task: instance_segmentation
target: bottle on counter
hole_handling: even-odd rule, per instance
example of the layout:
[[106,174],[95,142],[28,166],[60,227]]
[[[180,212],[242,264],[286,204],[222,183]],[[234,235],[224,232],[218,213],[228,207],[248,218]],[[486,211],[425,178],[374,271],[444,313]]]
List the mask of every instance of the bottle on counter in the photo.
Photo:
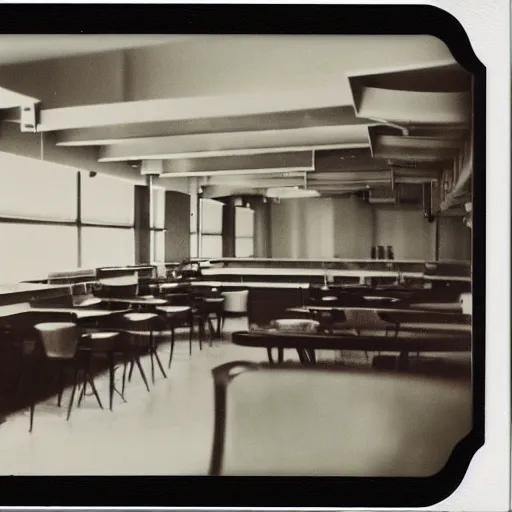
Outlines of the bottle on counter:
[[377,251],[376,246],[372,246],[371,251],[371,259],[375,260],[376,258],[377,260]]
[[380,245],[378,246],[377,259],[381,260],[385,259],[385,253],[384,246]]
[[390,260],[394,260],[395,259],[394,256],[393,248],[390,244],[389,246],[388,244],[387,249],[386,259]]

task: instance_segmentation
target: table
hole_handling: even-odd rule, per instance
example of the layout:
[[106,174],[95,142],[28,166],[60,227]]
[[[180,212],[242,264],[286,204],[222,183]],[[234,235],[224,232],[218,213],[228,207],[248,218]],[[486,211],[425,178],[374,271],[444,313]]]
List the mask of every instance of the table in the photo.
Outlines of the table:
[[119,310],[89,309],[78,307],[69,308],[51,307],[45,308],[35,307],[31,307],[30,303],[26,302],[2,306],[0,306],[0,319],[7,318],[23,314],[34,312],[42,312],[49,313],[53,312],[60,313],[70,313],[76,315],[77,319],[84,319],[104,317],[129,311],[129,309]]
[[384,322],[388,322],[394,324],[396,328],[396,333],[400,330],[415,331],[461,332],[470,335],[472,331],[472,327],[470,323],[461,322],[461,320],[469,320],[470,316],[449,311],[439,311],[386,307],[361,307],[339,306],[304,306],[306,307],[292,308],[287,309],[288,312],[301,315],[305,314],[309,314],[313,311],[326,312],[340,311],[341,312],[350,311],[373,312]]
[[167,304],[167,300],[154,297],[148,298],[137,297],[129,298],[102,298],[100,297],[102,301],[113,303],[127,304],[138,305],[142,305],[161,306]]
[[[294,349],[298,351],[335,350],[400,352],[399,367],[407,369],[409,353],[432,352],[471,352],[471,336],[452,336],[408,337],[362,336],[344,336],[321,334],[312,334],[273,332],[256,332],[240,331],[232,333],[232,342],[240,346],[265,348],[269,350],[273,348],[284,349]],[[310,359],[310,364],[316,361]]]

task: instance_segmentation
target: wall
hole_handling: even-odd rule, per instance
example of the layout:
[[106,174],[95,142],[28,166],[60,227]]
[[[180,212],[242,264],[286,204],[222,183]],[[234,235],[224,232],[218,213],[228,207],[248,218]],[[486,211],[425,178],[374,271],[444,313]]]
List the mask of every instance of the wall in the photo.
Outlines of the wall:
[[[395,259],[410,259],[431,260],[435,259],[436,225],[428,222],[420,209],[403,206],[370,205],[357,198],[307,199],[285,200],[271,206],[270,258],[324,258],[363,259],[370,258],[372,245],[393,245]],[[439,220],[439,259],[470,260],[471,231],[462,224],[462,219],[458,217],[446,217]]]
[[439,217],[439,260],[462,260],[471,261],[472,230],[464,225],[461,217]]
[[375,216],[375,245],[392,246],[393,248],[395,259],[410,259],[431,260],[435,259],[435,223],[429,223],[421,211],[417,208],[396,207],[388,206],[377,206],[374,208]]
[[306,199],[292,199],[282,200],[279,204],[271,204],[271,257],[278,258],[332,258],[334,254],[334,222],[332,200],[328,198],[310,198]]
[[254,254],[256,258],[267,258],[271,257],[272,233],[271,210],[271,204],[268,202],[264,202],[261,198],[249,200],[250,206],[254,212]]
[[165,225],[166,229],[165,238],[165,253],[166,261],[181,261],[190,257],[190,226],[191,202],[189,194],[171,191],[166,191],[166,218]]
[[371,257],[371,248],[374,243],[375,233],[375,229],[374,214],[372,206],[364,202],[359,198],[338,198],[333,200],[334,218],[334,251],[335,257],[350,259],[365,259]]

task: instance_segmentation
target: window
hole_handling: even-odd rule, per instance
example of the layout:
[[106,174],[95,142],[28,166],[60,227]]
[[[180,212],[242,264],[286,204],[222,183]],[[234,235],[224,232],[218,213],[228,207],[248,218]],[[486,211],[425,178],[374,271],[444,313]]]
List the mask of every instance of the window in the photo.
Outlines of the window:
[[45,279],[50,272],[72,270],[77,268],[78,255],[77,226],[13,223],[0,223],[0,239],[2,243],[2,251],[0,251],[0,283],[12,283],[27,280]]
[[240,258],[248,258],[254,256],[254,238],[235,238],[235,257]]
[[86,268],[90,268],[106,266],[112,266],[131,265],[135,263],[135,237],[133,229],[102,227],[82,227],[82,267]]
[[223,255],[223,242],[222,235],[202,235],[201,240],[201,256],[207,258],[221,258]]
[[235,210],[235,257],[254,257],[254,212],[251,208],[237,207]]
[[0,154],[0,216],[5,217],[44,220],[67,221],[75,221],[77,216],[77,170],[33,159],[4,154]]
[[223,256],[223,244],[222,235],[223,229],[223,203],[221,202],[209,199],[200,199],[201,223],[200,250],[199,256],[197,249],[197,236],[195,227],[191,222],[190,247],[190,257],[219,258]]
[[88,173],[82,173],[81,186],[81,222],[87,224],[98,224],[128,226],[134,226],[134,185],[126,181],[108,176],[97,175],[93,178],[89,177]]
[[206,199],[201,199],[201,232],[204,234],[222,235],[223,219],[223,203],[217,201]]

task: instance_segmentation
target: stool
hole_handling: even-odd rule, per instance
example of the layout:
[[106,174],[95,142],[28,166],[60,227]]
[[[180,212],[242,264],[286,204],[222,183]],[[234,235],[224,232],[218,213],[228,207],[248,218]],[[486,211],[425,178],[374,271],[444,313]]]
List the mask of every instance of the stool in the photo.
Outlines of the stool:
[[[191,308],[188,306],[171,306],[161,306],[156,308],[156,310],[164,315],[168,323],[171,330],[171,347],[168,368],[172,367],[171,366],[173,356],[175,341],[175,334],[176,320],[180,318],[188,318],[190,325],[190,329],[192,329],[192,324],[190,318]],[[190,350],[191,352],[191,335],[190,338]]]
[[[150,355],[152,382],[155,383],[155,374],[154,361],[155,359],[164,378],[168,378],[158,355],[153,335],[154,331],[159,331],[162,319],[155,313],[128,313],[122,316],[127,328],[123,330],[130,335],[135,342],[135,354],[132,360],[128,377],[128,381],[131,381],[131,378],[135,364],[136,364],[149,393],[149,387],[140,360],[140,356],[143,349],[147,349]],[[140,343],[140,340],[145,340],[146,333],[150,335],[147,342]]]
[[[212,345],[213,337],[216,335],[219,339],[221,336],[221,331],[224,318],[224,297],[201,297],[197,305],[199,313],[205,322],[208,322],[210,329],[210,346]],[[217,320],[217,328],[214,329],[211,319],[212,314],[216,316]]]
[[[107,357],[109,365],[109,407],[111,412],[113,409],[113,400],[114,392],[117,392],[126,403],[123,394],[116,389],[114,383],[115,369],[115,355],[118,349],[118,344],[119,332],[91,332],[84,335],[79,345],[79,353],[85,357],[86,361],[85,369],[87,373],[84,377],[82,390],[79,399],[78,406],[86,395],[87,379],[89,381],[99,403],[101,404],[94,385],[94,378],[90,370],[92,357]],[[124,383],[126,372],[126,366],[125,364],[123,375],[123,381]]]

